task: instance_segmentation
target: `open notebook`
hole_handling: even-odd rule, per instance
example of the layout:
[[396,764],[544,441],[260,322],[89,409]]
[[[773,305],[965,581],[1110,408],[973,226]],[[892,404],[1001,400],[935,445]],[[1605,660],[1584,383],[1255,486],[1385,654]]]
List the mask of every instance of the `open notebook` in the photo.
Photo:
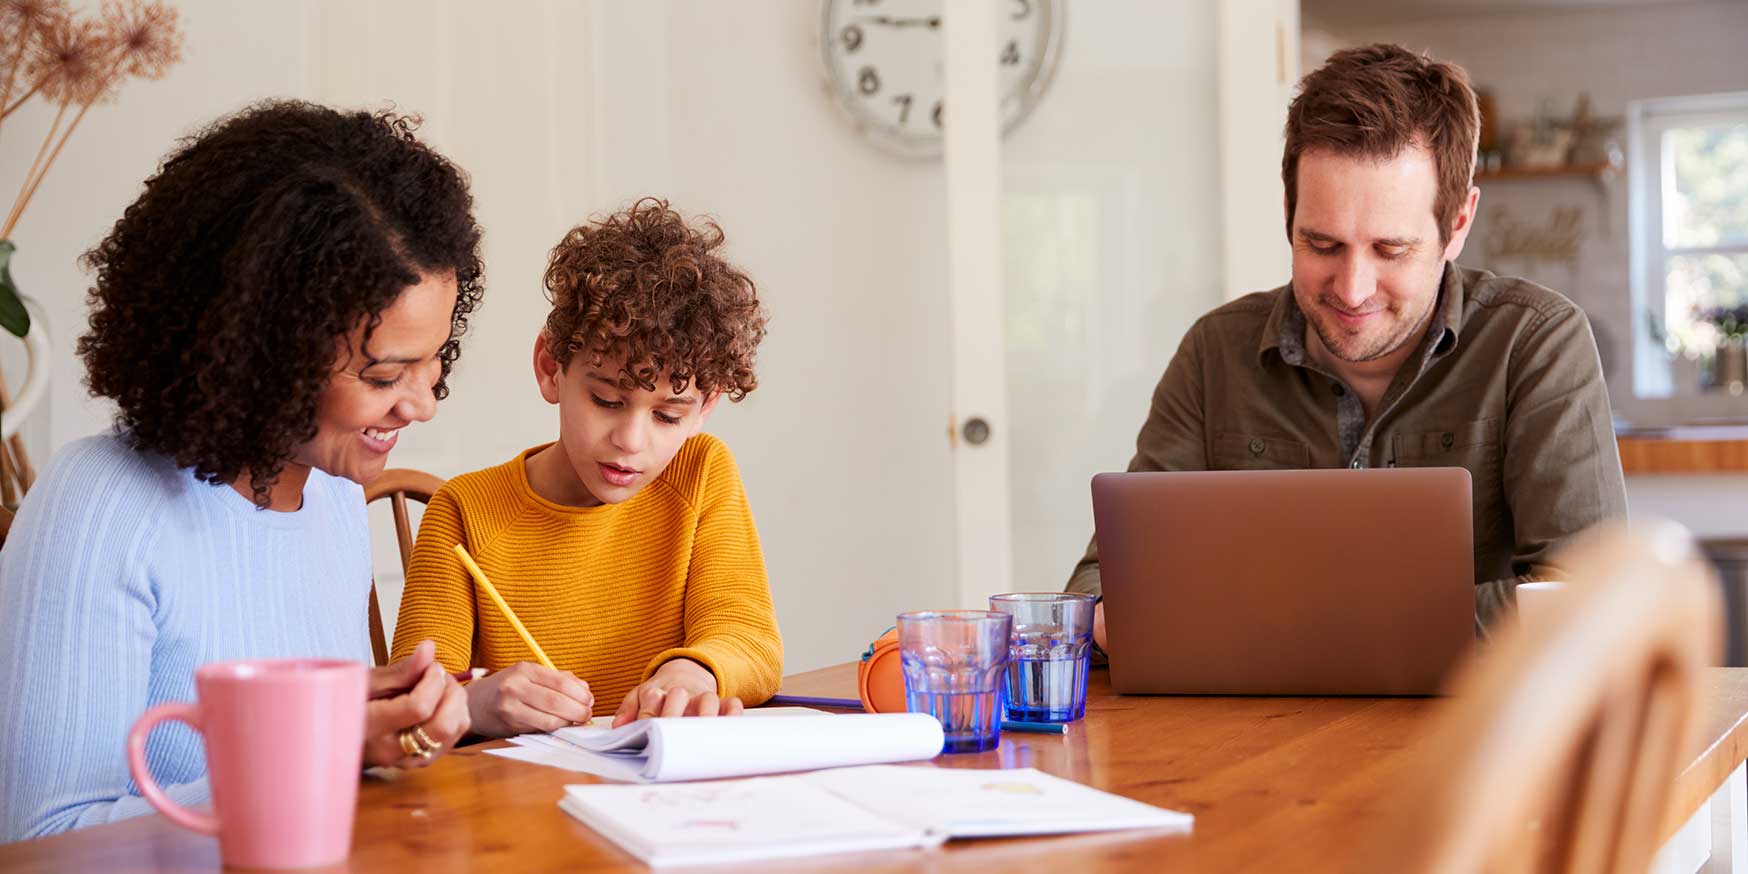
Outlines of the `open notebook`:
[[651,866],[738,862],[849,852],[930,847],[949,839],[1052,834],[1146,828],[1187,833],[1193,826],[1193,816],[1148,805],[1026,768],[1006,770],[949,769],[884,765],[827,770],[809,774],[663,786],[568,785],[560,807]]
[[604,729],[602,720],[545,734],[522,735],[510,739],[513,747],[486,751],[490,754],[587,773],[608,779],[631,782],[661,782],[710,779],[934,758],[943,749],[943,735],[939,722],[932,716],[912,713],[832,715],[799,708],[774,708],[749,711],[746,716],[731,718],[648,718],[614,730]]

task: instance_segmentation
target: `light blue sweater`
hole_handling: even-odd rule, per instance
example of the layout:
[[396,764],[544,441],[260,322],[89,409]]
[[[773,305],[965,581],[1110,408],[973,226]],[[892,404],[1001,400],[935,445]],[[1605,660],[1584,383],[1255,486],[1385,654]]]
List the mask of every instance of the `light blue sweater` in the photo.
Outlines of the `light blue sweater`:
[[[313,470],[297,512],[262,511],[230,487],[206,485],[164,457],[135,452],[114,434],[78,440],[58,452],[25,500],[0,552],[0,842],[35,837],[153,812],[130,777],[125,754],[126,732],[146,708],[166,701],[196,701],[193,671],[200,664],[230,659],[269,657],[334,657],[368,661],[367,601],[371,575],[366,512],[360,485]],[[164,723],[150,737],[146,754],[155,779],[181,804],[204,803],[208,798],[203,750],[197,734],[181,723]]]

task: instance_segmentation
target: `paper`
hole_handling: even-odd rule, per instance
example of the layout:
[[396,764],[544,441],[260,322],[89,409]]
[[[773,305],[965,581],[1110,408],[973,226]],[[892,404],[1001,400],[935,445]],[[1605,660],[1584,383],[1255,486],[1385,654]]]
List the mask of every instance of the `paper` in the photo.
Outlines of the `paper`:
[[853,798],[858,805],[884,817],[951,838],[990,837],[1148,828],[1189,831],[1194,816],[1145,804],[1028,768],[1007,770],[922,768],[879,765],[823,771],[802,777],[845,798]]
[[649,718],[608,732],[592,726],[571,727],[546,735],[524,735],[512,738],[513,748],[486,751],[493,755],[592,774],[608,779],[630,782],[663,782],[710,779],[934,758],[942,749],[943,737],[938,720],[925,714],[799,715],[780,718]]
[[736,862],[847,852],[909,848],[937,844],[940,840],[926,832],[879,818],[824,789],[785,778],[756,778],[741,780],[653,787],[600,785],[569,787],[559,807],[652,866]]
[[790,776],[653,786],[569,785],[559,807],[651,865],[740,862],[860,851],[933,846],[949,839],[1148,828],[1182,832],[1193,828],[1193,816],[1136,802],[1031,769],[998,770],[875,766],[837,769]]

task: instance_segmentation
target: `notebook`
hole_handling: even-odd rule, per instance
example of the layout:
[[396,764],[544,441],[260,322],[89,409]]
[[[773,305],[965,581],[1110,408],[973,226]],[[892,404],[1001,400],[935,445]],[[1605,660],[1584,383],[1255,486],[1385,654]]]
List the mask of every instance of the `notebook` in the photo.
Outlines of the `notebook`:
[[639,783],[713,779],[859,765],[931,759],[942,751],[944,737],[939,723],[932,715],[907,713],[833,715],[811,712],[793,715],[756,711],[734,718],[650,718],[608,731],[597,724],[564,728],[550,734],[521,735],[510,739],[513,747],[488,750],[489,754],[591,774],[605,779]]
[[1192,815],[1147,805],[1027,768],[1006,770],[948,769],[886,765],[836,769],[808,774],[662,786],[569,785],[559,807],[652,867],[766,860],[838,853],[932,847],[950,839],[1140,829],[1187,833],[1194,826]]

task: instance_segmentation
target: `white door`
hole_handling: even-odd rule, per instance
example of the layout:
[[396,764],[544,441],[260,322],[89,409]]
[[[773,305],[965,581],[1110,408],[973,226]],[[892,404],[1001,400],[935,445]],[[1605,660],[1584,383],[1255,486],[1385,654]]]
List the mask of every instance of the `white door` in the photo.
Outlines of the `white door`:
[[[1237,293],[1285,283],[1289,261],[1280,225],[1280,131],[1297,64],[1297,0],[1155,3],[1139,2],[1066,3],[1066,32],[1054,79],[1031,116],[999,142],[985,124],[969,133],[950,129],[946,164],[952,269],[956,517],[960,599],[976,607],[993,591],[1059,591],[1092,535],[1090,476],[1126,466],[1157,382],[1185,330],[1202,314]],[[968,90],[991,84],[956,67],[949,48],[948,84]],[[975,28],[956,28],[949,13],[947,36],[988,51]],[[964,426],[974,418],[988,423],[987,439],[979,445],[965,440]],[[977,233],[992,209],[999,209],[999,238]],[[988,191],[997,165],[1000,191]]]

